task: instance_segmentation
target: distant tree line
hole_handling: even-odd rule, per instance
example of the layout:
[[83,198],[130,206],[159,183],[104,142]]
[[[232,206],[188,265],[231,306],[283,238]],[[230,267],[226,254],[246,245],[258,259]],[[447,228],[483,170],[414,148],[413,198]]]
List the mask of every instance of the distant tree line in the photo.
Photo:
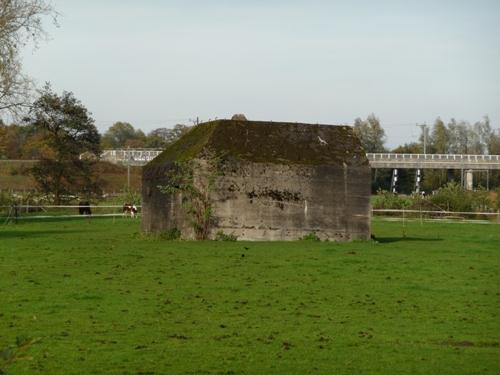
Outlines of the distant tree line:
[[52,195],[54,204],[60,204],[69,196],[76,194],[85,199],[100,195],[102,183],[97,162],[103,149],[112,148],[164,148],[176,140],[190,128],[186,125],[178,124],[171,129],[167,128],[156,129],[147,134],[125,122],[116,122],[102,135],[98,132],[93,119],[83,104],[70,92],[54,93],[48,84],[40,91],[40,95],[30,106],[21,123],[6,125],[0,119],[0,159],[35,159],[40,161],[28,171],[36,181],[40,192]]
[[[168,128],[164,127],[155,129],[146,134],[140,129],[136,129],[131,123],[119,121],[113,124],[104,134],[100,135],[98,143],[101,149],[140,148],[152,148],[163,149],[183,135],[191,127],[183,124],[177,124],[172,128]],[[45,150],[42,144],[46,133],[32,123],[25,121],[19,123],[5,124],[0,118],[0,159],[40,159],[44,154]]]
[[[483,119],[472,124],[465,121],[457,121],[453,118],[446,124],[438,117],[435,121],[432,127],[425,127],[425,133],[426,143],[427,147],[426,152],[433,154],[500,154],[500,130],[492,130],[489,119],[486,115]],[[385,148],[386,136],[385,131],[380,123],[380,121],[373,113],[364,120],[360,118],[355,119],[354,124],[354,131],[361,141],[366,152],[375,153],[385,152],[406,153],[423,153],[424,135],[420,136],[419,142],[409,143],[399,146],[392,150]]]
[[189,126],[182,124],[177,124],[172,128],[168,128],[164,127],[155,129],[151,131],[146,135],[141,129],[135,129],[129,122],[116,122],[105,132],[102,138],[101,145],[104,149],[131,148],[157,148],[161,149],[176,141],[181,136],[189,130]]
[[[354,131],[359,138],[366,152],[377,153],[387,152],[413,154],[424,153],[424,136],[426,145],[426,154],[453,154],[500,155],[500,129],[493,130],[487,115],[482,120],[472,123],[452,119],[446,124],[441,118],[437,118],[432,126],[424,126],[425,135],[421,134],[418,142],[406,143],[391,150],[385,146],[386,135],[379,119],[372,113],[364,120],[358,117],[354,123]],[[461,182],[461,171],[453,170],[424,170],[421,189],[428,192],[433,191],[450,181]],[[380,190],[389,190],[391,185],[392,170],[381,169],[373,171],[372,192],[376,192]],[[415,189],[415,171],[402,169],[398,171],[398,179],[397,192],[410,193]],[[500,187],[500,173],[492,170],[488,175],[484,173],[474,177],[483,188],[487,185]]]

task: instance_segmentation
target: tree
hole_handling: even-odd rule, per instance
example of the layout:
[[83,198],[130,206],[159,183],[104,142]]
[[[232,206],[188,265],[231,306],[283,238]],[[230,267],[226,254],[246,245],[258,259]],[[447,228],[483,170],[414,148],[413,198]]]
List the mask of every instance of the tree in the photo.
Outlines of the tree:
[[490,121],[488,116],[484,116],[483,121],[479,121],[475,122],[471,129],[471,143],[470,152],[474,154],[486,154],[488,151],[488,146],[490,143],[493,132],[490,125]]
[[433,153],[433,149],[432,144],[430,130],[428,126],[422,126],[422,124],[417,126],[422,127],[422,131],[420,134],[419,139],[420,145],[420,149],[419,153]]
[[159,128],[152,131],[148,134],[146,143],[147,147],[159,148],[163,148],[176,141],[183,135],[189,131],[191,127],[181,124],[176,124],[173,129],[165,128]]
[[398,146],[398,147],[392,150],[392,153],[409,154],[417,154],[421,153],[422,148],[421,144],[413,142],[411,143],[406,143],[403,145]]
[[492,132],[489,144],[488,145],[488,150],[490,155],[500,155],[500,130],[495,131]]
[[12,115],[18,114],[29,105],[30,98],[33,87],[32,80],[23,74],[20,56],[20,51],[29,41],[35,44],[46,35],[42,26],[42,18],[49,15],[56,16],[55,10],[44,0],[0,0],[0,115],[8,113]]
[[157,131],[161,129],[156,129],[152,131],[147,135],[146,140],[145,147],[148,148],[164,148],[168,145],[164,138],[161,136],[157,134]]
[[122,122],[120,121],[115,123],[107,130],[102,138],[102,144],[103,148],[112,148],[112,149],[128,147],[144,147],[145,137],[144,133],[140,130],[135,130],[131,124],[127,122]]
[[38,164],[32,169],[32,173],[40,188],[46,193],[54,193],[54,204],[60,204],[62,194],[82,192],[88,195],[98,190],[98,183],[94,178],[92,171],[93,160],[80,159],[80,154],[92,155],[95,160],[100,156],[100,136],[89,113],[79,100],[75,98],[71,92],[64,92],[59,96],[51,91],[50,87],[46,85],[40,97],[34,103],[28,116],[25,120],[35,128],[40,135],[46,148],[41,156]]
[[385,132],[380,123],[379,119],[373,114],[370,114],[365,121],[360,118],[355,119],[354,128],[355,134],[359,137],[362,144],[366,152],[371,152],[375,153],[380,152],[386,152],[384,145],[386,138]]
[[449,152],[453,154],[467,154],[469,150],[469,137],[468,124],[463,121],[457,123],[456,119],[451,119],[448,125],[449,143]]
[[443,121],[438,117],[434,123],[430,139],[430,143],[432,146],[433,151],[439,154],[444,154],[448,153],[449,145],[449,136],[448,131]]
[[32,148],[28,150],[26,146],[29,144],[34,136],[34,129],[30,126],[21,126],[16,124],[6,125],[2,125],[0,122],[0,158],[11,159],[30,159],[37,158],[39,154],[37,148]]
[[457,122],[453,119],[449,122],[447,131],[449,136],[449,152],[456,154],[483,154],[487,152],[491,139],[493,133],[491,129],[490,122],[488,116],[485,116],[483,121],[479,121],[472,125],[470,123],[463,121]]

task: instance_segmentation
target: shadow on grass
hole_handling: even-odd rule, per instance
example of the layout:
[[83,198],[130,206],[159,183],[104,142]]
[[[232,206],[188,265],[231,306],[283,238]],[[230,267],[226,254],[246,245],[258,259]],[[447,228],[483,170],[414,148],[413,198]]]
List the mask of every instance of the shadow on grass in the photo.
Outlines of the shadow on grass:
[[430,242],[441,241],[444,239],[438,238],[429,238],[409,237],[377,237],[374,239],[380,243],[390,243],[406,241],[413,242]]
[[78,233],[89,232],[84,230],[42,230],[38,231],[28,230],[30,231],[22,230],[0,230],[0,239],[11,238],[20,238],[18,239],[24,238],[43,237],[60,234],[67,234]]

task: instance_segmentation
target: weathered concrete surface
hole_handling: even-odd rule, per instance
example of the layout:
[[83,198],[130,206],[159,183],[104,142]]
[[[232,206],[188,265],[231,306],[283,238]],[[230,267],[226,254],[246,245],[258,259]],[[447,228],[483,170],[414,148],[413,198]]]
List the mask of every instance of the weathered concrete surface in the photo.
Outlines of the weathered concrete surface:
[[227,175],[219,181],[219,185],[214,194],[216,224],[214,231],[221,230],[226,233],[233,233],[243,240],[284,240],[297,239],[313,232],[322,239],[342,241],[356,239],[369,239],[370,235],[369,201],[370,187],[369,183],[371,174],[368,168],[353,168],[333,166],[305,166],[297,165],[285,166],[273,164],[253,163],[238,163],[237,172]]
[[[363,152],[356,148],[357,139],[348,136],[349,149],[344,145],[337,145],[339,129],[333,126],[309,126],[302,124],[286,124],[286,130],[299,140],[305,137],[316,144],[312,146],[308,159],[286,152],[280,152],[280,140],[270,140],[263,135],[261,142],[275,142],[274,159],[270,162],[262,161],[262,155],[257,155],[258,161],[241,153],[238,157],[227,157],[220,165],[220,171],[211,194],[213,213],[213,222],[210,233],[212,238],[220,231],[238,236],[240,240],[295,240],[313,232],[322,239],[341,241],[370,238],[370,187],[371,171]],[[191,223],[182,206],[182,194],[169,195],[159,192],[158,185],[166,185],[168,172],[174,162],[166,160],[162,163],[151,163],[143,170],[143,230],[147,232],[164,232],[173,228],[180,229],[184,238],[195,238]],[[319,146],[318,131],[321,139],[327,142],[328,146]],[[343,127],[342,132],[348,133],[351,129]],[[271,152],[272,148],[268,143],[266,152]],[[177,149],[187,151],[178,144]],[[198,153],[203,160],[203,150]],[[304,142],[301,149],[306,147]]]
[[465,184],[466,190],[472,191],[473,189],[473,170],[466,170],[465,173]]

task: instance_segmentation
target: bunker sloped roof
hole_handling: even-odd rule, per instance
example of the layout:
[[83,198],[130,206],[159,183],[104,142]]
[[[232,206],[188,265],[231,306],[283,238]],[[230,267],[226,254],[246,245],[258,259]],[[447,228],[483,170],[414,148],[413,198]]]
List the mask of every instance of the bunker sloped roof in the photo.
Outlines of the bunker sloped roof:
[[248,161],[284,164],[303,164],[368,165],[368,161],[359,140],[354,134],[352,128],[348,126],[321,125],[297,123],[253,121],[223,120],[217,120],[198,125],[194,127],[152,161],[149,165],[156,165],[168,162],[187,160],[205,155],[209,152]]

